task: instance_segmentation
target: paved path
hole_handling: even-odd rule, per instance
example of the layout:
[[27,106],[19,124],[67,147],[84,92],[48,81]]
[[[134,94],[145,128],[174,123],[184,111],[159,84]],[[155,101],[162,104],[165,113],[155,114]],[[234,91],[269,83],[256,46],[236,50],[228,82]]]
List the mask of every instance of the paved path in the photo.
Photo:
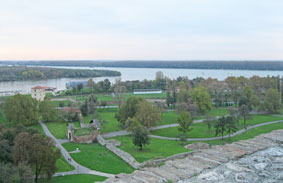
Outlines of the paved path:
[[[231,133],[231,137],[241,134],[245,132],[254,128],[256,128],[262,126],[268,125],[276,123],[280,123],[283,122],[283,120],[277,120],[279,121],[274,121],[262,123],[247,127],[247,130],[243,129],[240,130],[232,134]],[[221,140],[222,138],[221,136],[217,137],[205,138],[190,138],[186,140],[188,141],[206,141],[217,140]],[[150,137],[162,139],[169,140],[175,140],[173,141],[179,140],[179,138],[167,137],[154,135],[150,135]],[[229,135],[225,135],[223,138],[230,138],[229,137]]]
[[62,141],[55,138],[48,129],[46,125],[41,121],[39,121],[40,124],[46,135],[54,140],[56,144],[55,143],[56,147],[60,149],[61,153],[67,162],[75,168],[75,170],[67,172],[54,173],[56,174],[53,176],[58,176],[76,174],[89,174],[101,176],[106,177],[113,177],[114,175],[106,173],[95,171],[83,166],[79,164],[74,160],[72,159],[72,162],[68,161],[68,158],[71,158],[71,157],[64,147],[61,145]]
[[[113,137],[127,135],[131,133],[126,131],[127,130],[123,130],[121,131],[110,132],[108,133],[102,134],[102,137],[105,138],[109,138]],[[169,124],[167,125],[162,125],[150,128],[149,130],[156,130],[168,128],[175,127],[179,126],[179,124]],[[205,121],[205,119],[200,119],[202,120],[194,120],[194,123],[201,123]],[[218,116],[214,119],[218,119],[219,118]]]

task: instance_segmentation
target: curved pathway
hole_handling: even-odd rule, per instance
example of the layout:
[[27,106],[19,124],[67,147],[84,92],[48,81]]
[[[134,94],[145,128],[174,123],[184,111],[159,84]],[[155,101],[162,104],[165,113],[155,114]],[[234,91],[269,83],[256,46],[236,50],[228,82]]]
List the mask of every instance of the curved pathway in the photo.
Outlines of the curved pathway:
[[[232,137],[243,133],[254,128],[256,128],[262,126],[268,125],[276,123],[280,123],[283,122],[283,120],[277,120],[279,121],[274,121],[262,123],[254,125],[247,127],[247,130],[243,129],[240,130],[230,135],[230,137]],[[188,141],[207,141],[216,140],[220,140],[223,138],[220,136],[216,137],[206,138],[190,138],[186,140]],[[175,140],[173,141],[179,140],[179,138],[167,137],[154,135],[150,135],[150,137],[161,139],[170,140]],[[226,138],[229,138],[229,135],[227,135],[223,136],[224,140]]]
[[67,152],[65,148],[61,145],[62,141],[63,140],[56,139],[51,133],[48,129],[46,125],[41,121],[39,121],[40,124],[43,130],[46,135],[54,140],[56,144],[55,144],[57,148],[61,151],[61,153],[67,162],[75,168],[73,171],[66,172],[62,172],[54,173],[56,174],[53,176],[58,176],[76,174],[90,174],[105,177],[112,177],[115,175],[96,171],[95,171],[81,165],[74,160],[68,161],[68,158],[71,158],[70,154]]
[[[131,133],[129,132],[128,132],[125,130],[120,130],[122,131],[118,131],[106,133],[101,135],[104,138],[109,138],[113,137],[127,135]],[[172,124],[162,125],[150,128],[149,130],[156,130],[168,128],[175,127],[179,126],[179,124],[175,123],[176,124]],[[200,119],[202,120],[194,120],[193,124],[194,123],[201,123],[205,121],[205,119]],[[221,118],[218,116],[216,117],[214,118],[216,119]]]

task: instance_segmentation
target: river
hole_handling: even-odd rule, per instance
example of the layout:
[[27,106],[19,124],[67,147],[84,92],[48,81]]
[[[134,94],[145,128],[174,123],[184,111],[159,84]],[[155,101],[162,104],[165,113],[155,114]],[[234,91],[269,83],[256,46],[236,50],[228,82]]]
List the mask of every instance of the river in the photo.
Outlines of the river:
[[[283,74],[283,71],[266,71],[244,70],[215,70],[193,69],[175,69],[153,68],[127,68],[105,67],[98,67],[94,68],[86,67],[52,67],[55,68],[82,69],[114,70],[121,72],[121,78],[123,81],[130,80],[143,80],[145,79],[150,80],[154,79],[157,71],[163,71],[164,75],[170,78],[176,78],[179,76],[186,76],[191,79],[198,77],[209,78],[207,77],[216,78],[219,80],[223,80],[229,76],[239,76],[250,77],[256,75],[263,77],[266,76],[276,76],[280,75],[280,78]],[[66,83],[72,81],[84,81],[90,78],[62,78],[60,79],[54,79],[35,81],[24,81],[4,82],[0,82],[0,95],[5,91],[18,91],[21,93],[29,93],[31,88],[38,85],[43,86],[48,86],[57,88],[57,90],[64,90],[66,87]],[[92,79],[96,82],[103,80],[107,78],[113,83],[117,77],[98,77]]]

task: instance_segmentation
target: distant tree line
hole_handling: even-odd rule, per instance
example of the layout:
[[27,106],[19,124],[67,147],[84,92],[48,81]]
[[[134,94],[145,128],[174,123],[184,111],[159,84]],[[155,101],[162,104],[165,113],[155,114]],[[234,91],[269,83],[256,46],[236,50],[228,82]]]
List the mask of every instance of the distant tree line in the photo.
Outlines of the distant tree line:
[[283,62],[279,61],[148,61],[150,60],[144,61],[137,61],[131,60],[133,61],[41,61],[7,62],[0,62],[0,64],[13,64],[17,65],[52,66],[75,66],[98,67],[118,67],[141,68],[176,68],[185,69],[183,68],[190,69],[216,69],[249,70],[283,70]]
[[67,78],[87,78],[92,77],[111,76],[120,76],[121,74],[122,73],[116,71],[102,70],[94,70],[72,69],[59,69],[55,68],[37,67],[15,66],[3,66],[1,67],[0,68],[0,82],[3,81],[9,81],[30,80],[39,80],[46,79]]

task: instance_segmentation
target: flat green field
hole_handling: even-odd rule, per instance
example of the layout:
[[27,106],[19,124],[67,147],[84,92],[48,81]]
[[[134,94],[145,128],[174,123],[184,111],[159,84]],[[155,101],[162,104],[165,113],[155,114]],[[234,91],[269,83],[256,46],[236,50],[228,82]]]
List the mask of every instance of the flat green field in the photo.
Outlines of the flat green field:
[[46,180],[41,179],[40,182],[41,183],[94,183],[96,181],[103,181],[107,178],[94,175],[84,174],[77,174],[75,175],[69,175],[63,176],[53,177],[50,182],[49,182]]
[[[66,139],[67,125],[69,123],[65,122],[47,122],[45,123],[49,130],[53,135],[55,138],[60,139]],[[74,125],[77,129],[79,126],[79,122],[73,122]]]
[[[193,130],[188,133],[190,139],[191,138],[203,138],[214,137],[215,135],[215,128],[213,127],[211,128],[211,132],[208,131],[208,128],[206,124],[204,123],[198,123],[192,125]],[[283,118],[283,117],[268,115],[253,115],[252,119],[250,119],[247,121],[247,125],[253,125],[271,121],[282,120]],[[168,137],[177,137],[180,132],[178,131],[178,127],[174,127],[170,128],[151,131],[152,134],[155,135],[163,136]],[[239,121],[238,130],[244,128],[244,124],[243,120],[241,120]],[[227,133],[224,134],[227,135]],[[220,135],[221,134],[217,135],[220,136]]]
[[138,150],[140,149],[132,143],[132,137],[130,136],[121,136],[113,138],[120,141],[122,145],[119,148],[129,153],[139,162],[143,162],[152,159],[159,158],[163,158],[171,156],[175,154],[186,152],[189,150],[187,149],[180,145],[180,141],[172,141],[159,139],[153,138],[151,139],[150,144],[145,146],[142,151]]
[[122,130],[122,129],[119,123],[115,117],[116,112],[117,114],[118,109],[116,108],[111,108],[109,109],[100,109],[96,110],[99,112],[100,119],[103,120],[107,121],[101,128],[101,133],[105,133],[110,132]]
[[130,173],[134,171],[135,170],[113,153],[104,147],[98,144],[83,144],[65,143],[67,144],[62,144],[67,151],[72,151],[76,150],[77,147],[82,152],[76,153],[71,153],[72,158],[82,165],[87,167],[93,170],[95,170],[103,172],[115,174],[124,173]]

